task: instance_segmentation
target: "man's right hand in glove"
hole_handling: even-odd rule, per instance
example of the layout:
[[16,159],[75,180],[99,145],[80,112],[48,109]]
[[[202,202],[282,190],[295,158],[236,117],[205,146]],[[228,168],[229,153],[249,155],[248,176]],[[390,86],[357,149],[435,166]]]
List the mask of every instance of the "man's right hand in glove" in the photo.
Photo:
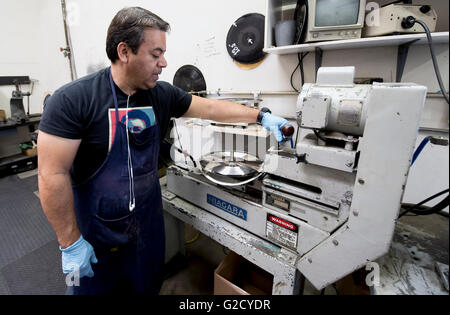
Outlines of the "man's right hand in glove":
[[64,274],[68,274],[73,272],[79,269],[79,277],[82,278],[86,276],[89,277],[93,277],[94,273],[92,269],[91,263],[95,264],[98,262],[92,245],[88,242],[81,236],[76,242],[69,247],[64,249],[60,248],[62,255],[62,268]]

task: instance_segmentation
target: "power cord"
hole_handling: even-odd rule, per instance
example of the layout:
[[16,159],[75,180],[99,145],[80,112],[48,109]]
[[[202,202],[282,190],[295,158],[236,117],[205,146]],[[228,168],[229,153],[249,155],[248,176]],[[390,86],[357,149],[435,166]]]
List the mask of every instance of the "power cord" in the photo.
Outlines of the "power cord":
[[[185,158],[185,164],[188,165],[186,157],[189,157],[193,164],[195,168],[197,168],[197,164],[192,156],[187,153],[181,149],[176,146],[165,139],[164,138],[163,143],[164,143],[169,145],[179,153],[183,155]],[[166,164],[167,164],[167,162],[163,162]]]
[[179,153],[183,155],[185,160],[185,164],[188,165],[187,158],[188,156],[196,169],[197,167],[197,163],[196,163],[194,158],[184,150],[182,144],[178,130],[177,124],[175,120],[174,121],[174,125],[178,140],[179,143],[181,148],[179,148],[173,144],[170,143],[165,139],[162,141],[170,145]]
[[[419,20],[412,16],[409,16],[402,21],[402,27],[406,29],[412,28],[416,23],[420,24],[424,29],[428,40],[428,44],[430,48],[433,64],[436,75],[442,94],[449,105],[449,98],[442,79],[437,60],[432,37],[431,32],[428,27],[423,21]],[[399,215],[399,219],[409,213],[412,213],[418,215],[427,215],[436,214],[440,212],[449,205],[449,196],[445,197],[443,200],[433,207],[424,209],[423,205],[449,192],[449,188],[423,201],[416,205],[407,208],[404,212]],[[431,138],[427,136],[422,142],[416,151],[413,158],[411,166],[412,166],[423,149],[427,145]]]
[[195,236],[192,239],[185,242],[185,245],[189,245],[192,244],[197,241],[200,237],[200,232],[197,232]]
[[409,213],[413,213],[417,215],[430,215],[439,213],[441,211],[449,205],[449,195],[445,198],[435,206],[430,208],[423,209],[423,205],[447,193],[449,193],[449,189],[447,189],[443,191],[417,204],[413,206],[408,207],[404,212],[399,215],[398,219],[399,219]]
[[318,130],[317,129],[313,129],[313,131],[316,137],[324,142],[328,142],[328,140],[321,136]]
[[423,150],[430,141],[431,139],[431,137],[427,137],[425,138],[424,138],[419,146],[415,152],[412,159],[411,166],[412,167]]
[[296,88],[295,87],[293,83],[293,78],[295,73],[299,68],[301,79],[301,86],[303,86],[305,80],[304,77],[304,66],[303,64],[304,58],[310,53],[308,52],[305,53],[297,54],[298,58],[298,63],[291,75],[290,82],[291,86],[296,92],[300,92],[300,90]]
[[412,28],[416,23],[420,24],[424,29],[426,33],[431,54],[434,68],[436,75],[442,94],[446,100],[447,104],[450,104],[449,102],[449,98],[442,79],[437,60],[431,33],[427,25],[422,21],[417,19],[412,16],[409,16],[403,20],[402,23],[402,27],[406,29]]

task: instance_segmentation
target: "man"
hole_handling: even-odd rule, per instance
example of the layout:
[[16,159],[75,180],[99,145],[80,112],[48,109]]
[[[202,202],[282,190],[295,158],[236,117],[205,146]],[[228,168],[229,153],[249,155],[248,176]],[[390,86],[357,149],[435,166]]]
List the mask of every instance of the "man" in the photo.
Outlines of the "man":
[[62,266],[65,274],[79,271],[80,285],[73,287],[73,294],[158,294],[161,286],[165,251],[165,238],[161,194],[157,173],[160,139],[166,132],[171,117],[193,117],[225,122],[243,122],[254,123],[258,120],[268,129],[276,133],[278,140],[283,141],[280,129],[289,123],[284,119],[237,104],[192,96],[166,82],[158,82],[159,76],[167,64],[165,57],[166,47],[166,33],[169,29],[169,24],[147,10],[137,7],[123,9],[114,17],[108,30],[107,41],[107,54],[112,64],[110,68],[105,69],[62,87],[48,100],[42,119],[38,141],[39,159],[39,185],[42,207],[57,236],[62,254]]

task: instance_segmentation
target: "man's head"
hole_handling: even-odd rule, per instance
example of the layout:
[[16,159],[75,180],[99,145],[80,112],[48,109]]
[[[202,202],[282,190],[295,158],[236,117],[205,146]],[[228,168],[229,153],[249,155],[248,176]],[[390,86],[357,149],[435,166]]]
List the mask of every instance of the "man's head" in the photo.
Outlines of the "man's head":
[[166,48],[166,34],[170,29],[169,24],[153,13],[145,9],[138,7],[132,7],[120,10],[113,19],[108,30],[106,48],[107,54],[113,65],[120,63],[128,79],[134,81],[129,83],[140,89],[146,89],[154,87],[160,73],[167,65],[164,55]]
[[168,32],[170,29],[170,25],[159,17],[148,10],[138,7],[131,7],[120,10],[113,19],[109,27],[107,35],[106,50],[108,57],[114,64],[119,58],[117,50],[119,44],[122,42],[127,44],[134,54],[137,54],[139,48],[144,39],[144,30],[149,28],[159,30],[163,32]]

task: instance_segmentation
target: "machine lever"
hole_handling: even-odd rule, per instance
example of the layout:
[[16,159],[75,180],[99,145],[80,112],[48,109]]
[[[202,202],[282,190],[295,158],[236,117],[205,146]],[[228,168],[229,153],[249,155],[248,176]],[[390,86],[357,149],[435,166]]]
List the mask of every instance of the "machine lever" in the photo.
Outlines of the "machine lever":
[[308,164],[307,159],[306,161],[307,154],[303,154],[299,155],[297,154],[295,155],[297,159],[297,164],[303,163]]

